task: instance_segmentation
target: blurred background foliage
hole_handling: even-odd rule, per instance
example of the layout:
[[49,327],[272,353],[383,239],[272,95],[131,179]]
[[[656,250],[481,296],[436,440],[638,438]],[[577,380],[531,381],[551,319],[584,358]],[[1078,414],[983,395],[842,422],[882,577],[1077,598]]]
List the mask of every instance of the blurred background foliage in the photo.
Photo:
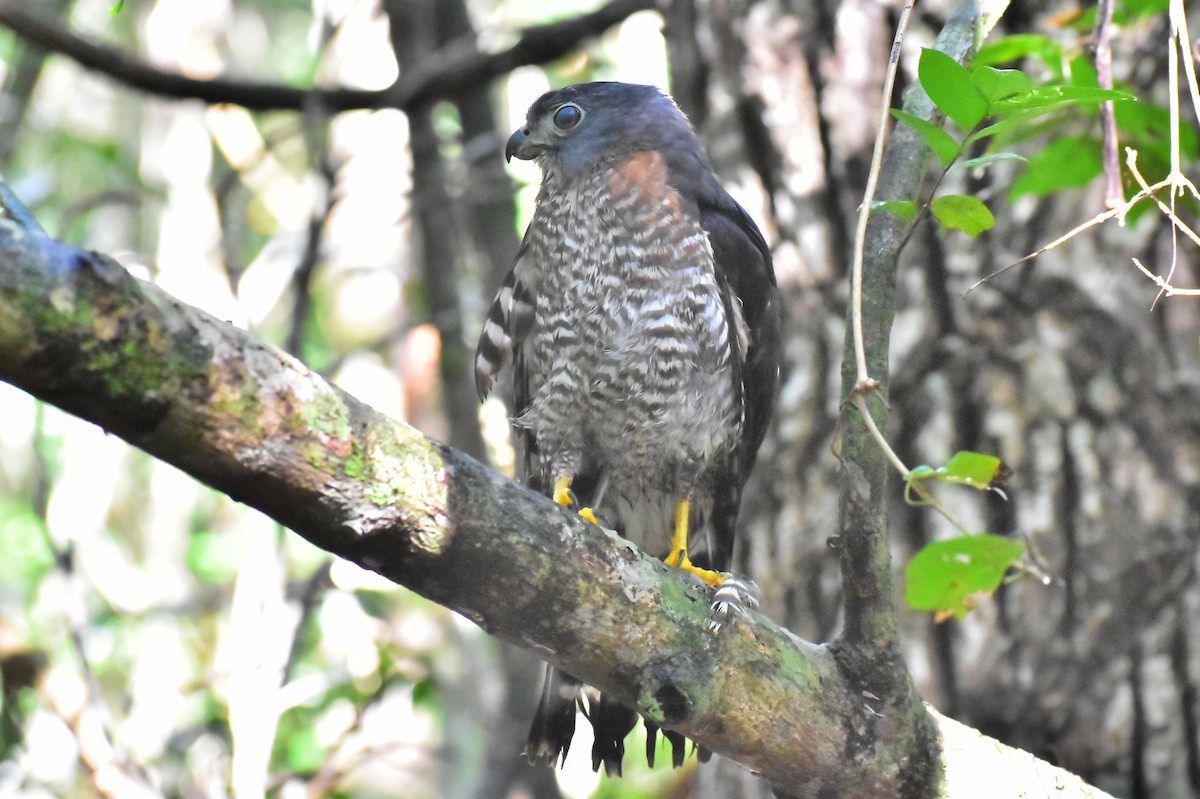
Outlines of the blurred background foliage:
[[[523,743],[524,718],[500,725],[509,733],[499,787],[488,789],[489,729],[503,713],[507,681],[496,644],[472,625],[374,575],[328,556],[256,514],[89,426],[0,385],[0,679],[0,796],[366,796],[423,797],[505,795]],[[440,102],[427,111],[445,202],[422,230],[414,212],[413,144],[406,115],[394,110],[264,112],[163,100],[129,89],[8,33],[0,34],[0,74],[4,81],[3,174],[48,231],[74,244],[111,252],[133,271],[217,316],[250,327],[375,406],[450,441],[438,367],[442,336],[420,259],[423,232],[469,245],[464,206],[490,193],[513,207],[513,182],[503,168],[503,131],[518,126],[528,103],[553,84],[607,77],[665,84],[665,50],[657,14],[635,14],[560,63],[521,70],[478,93],[501,117],[484,136],[464,141],[464,122],[454,103]],[[64,28],[163,70],[201,79],[218,75],[297,86],[385,89],[401,72],[389,35],[389,13],[417,37],[422,22],[444,20],[464,4],[348,2],[128,2],[115,14],[109,0],[47,0],[34,6]],[[468,9],[482,47],[507,47],[524,28],[594,10],[598,2],[484,1]],[[562,779],[569,796],[657,796],[675,776],[632,765],[630,779],[604,790],[578,755]],[[472,337],[498,269],[466,245],[454,257]],[[512,472],[505,411],[498,404],[483,415],[500,466]],[[528,218],[537,171],[514,165],[522,218]],[[540,678],[534,658],[509,653],[530,693]],[[520,230],[510,209],[499,245],[511,260]],[[490,185],[473,184],[470,160],[492,162]],[[558,791],[548,771],[517,790]],[[405,52],[436,49],[435,40],[411,44]]]
[[[0,27],[0,170],[52,235],[117,256],[130,270],[219,317],[255,330],[372,405],[513,473],[506,409],[498,399],[477,405],[467,364],[487,301],[511,261],[536,191],[537,167],[502,162],[503,141],[546,88],[596,78],[651,83],[670,89],[706,139],[718,170],[773,243],[789,335],[779,411],[747,498],[737,568],[763,585],[766,612],[811,640],[830,640],[839,626],[837,560],[827,544],[839,518],[835,429],[851,220],[861,195],[895,9],[874,0],[677,2],[598,30],[568,55],[410,108],[331,111],[314,100],[302,113],[175,100],[131,89]],[[519,757],[539,678],[536,658],[494,642],[464,620],[340,560],[98,430],[0,384],[0,796],[557,797],[760,796],[763,786],[729,764],[651,771],[629,755],[623,781],[592,775],[583,734],[560,772],[527,769]],[[1015,469],[1009,500],[952,494],[946,501],[971,524],[1027,542],[1051,582],[1019,581],[961,622],[908,614],[909,663],[924,694],[941,709],[1126,796],[1186,796],[1200,790],[1194,576],[1198,523],[1197,313],[1175,301],[1148,312],[1157,289],[1128,265],[1130,255],[1168,265],[1173,244],[1160,216],[1101,230],[961,300],[962,289],[1099,212],[1097,115],[1085,110],[1024,134],[1012,147],[1028,157],[1039,189],[1010,193],[1021,164],[952,173],[942,186],[983,199],[997,216],[997,229],[977,241],[919,226],[901,277],[891,388],[895,445],[909,464],[939,463],[959,448],[995,452]],[[526,27],[572,18],[604,4],[551,0],[125,0],[39,0],[23,4],[63,28],[162,71],[203,79],[222,76],[302,87],[382,89],[453,54],[509,47]],[[1166,170],[1166,2],[1119,1],[1114,76],[1143,102],[1120,122],[1153,182]],[[1082,68],[1093,18],[1072,2],[1014,2],[998,33],[1034,36],[992,63],[1022,66],[1039,80],[1062,80]],[[894,533],[898,568],[920,545],[953,532],[923,509],[903,506],[897,486]],[[903,81],[956,4],[929,0],[910,34]],[[1195,167],[1196,135],[1183,138],[1184,166]]]

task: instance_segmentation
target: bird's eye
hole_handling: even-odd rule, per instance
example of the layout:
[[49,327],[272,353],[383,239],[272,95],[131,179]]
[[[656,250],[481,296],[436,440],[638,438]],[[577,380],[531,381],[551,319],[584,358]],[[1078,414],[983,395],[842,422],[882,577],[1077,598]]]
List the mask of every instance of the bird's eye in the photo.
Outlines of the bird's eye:
[[571,104],[567,104],[560,107],[555,113],[553,118],[553,122],[556,128],[562,131],[567,131],[572,129],[580,123],[583,117],[583,112],[577,105]]

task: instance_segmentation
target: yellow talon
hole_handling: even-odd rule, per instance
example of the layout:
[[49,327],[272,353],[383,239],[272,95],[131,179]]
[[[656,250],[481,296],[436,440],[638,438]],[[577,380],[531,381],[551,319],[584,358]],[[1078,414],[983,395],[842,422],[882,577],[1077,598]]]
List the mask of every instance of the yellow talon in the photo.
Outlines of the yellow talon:
[[689,523],[690,513],[690,500],[682,499],[677,504],[676,509],[675,528],[671,551],[665,560],[666,565],[680,569],[694,575],[710,586],[719,587],[729,579],[729,575],[695,566],[688,556]]
[[[575,505],[575,499],[570,489],[571,481],[570,476],[562,475],[555,479],[553,490],[553,500],[561,506],[568,507]],[[586,507],[579,511],[579,515],[587,521],[596,525],[600,524],[592,508]]]
[[571,478],[565,474],[555,479],[553,491],[553,498],[556,503],[563,506],[569,506],[575,504],[570,490]]

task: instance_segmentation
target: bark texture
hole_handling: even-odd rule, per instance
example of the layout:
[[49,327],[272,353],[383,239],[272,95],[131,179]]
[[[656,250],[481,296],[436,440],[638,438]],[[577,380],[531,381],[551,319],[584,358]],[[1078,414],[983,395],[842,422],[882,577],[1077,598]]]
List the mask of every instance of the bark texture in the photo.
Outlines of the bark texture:
[[466,616],[494,635],[525,647],[687,736],[790,789],[866,795],[889,784],[891,765],[869,763],[850,773],[842,767],[847,727],[870,713],[843,685],[828,649],[803,642],[762,617],[730,624],[715,637],[706,630],[708,609],[703,589],[613,534],[601,534],[573,514],[343,393],[285,353],[136,279],[109,257],[64,246],[10,213],[0,228],[0,378],[97,425],[268,515],[331,553],[350,559]]

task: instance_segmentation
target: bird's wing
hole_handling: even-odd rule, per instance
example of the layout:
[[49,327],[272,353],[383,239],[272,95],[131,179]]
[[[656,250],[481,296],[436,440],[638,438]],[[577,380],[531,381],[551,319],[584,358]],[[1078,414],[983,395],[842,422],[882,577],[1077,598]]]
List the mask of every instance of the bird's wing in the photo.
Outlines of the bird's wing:
[[[700,193],[698,207],[701,225],[708,234],[730,326],[730,340],[734,366],[732,377],[743,404],[743,424],[738,448],[727,463],[715,466],[726,471],[714,481],[713,526],[715,535],[714,568],[728,569],[732,556],[734,530],[742,489],[748,477],[767,429],[775,399],[780,347],[780,311],[770,250],[763,236],[746,211],[716,184],[711,189]],[[739,316],[744,324],[743,330],[736,329]]]
[[[530,245],[531,236],[528,230],[512,266],[503,280],[489,309],[477,347],[475,361],[476,388],[481,400],[487,397],[499,373],[509,364],[513,366],[511,415],[518,419],[526,408],[532,395],[528,366],[522,344],[534,323],[537,301],[536,297],[537,275],[534,249]],[[535,468],[538,448],[536,437],[530,429],[521,427],[518,431],[522,464],[521,475],[528,485],[543,494],[550,490],[544,478]]]
[[727,296],[727,305],[738,304],[748,335],[745,342],[733,335],[735,358],[740,367],[739,382],[745,404],[743,447],[747,451],[743,465],[748,472],[764,436],[774,403],[779,361],[780,333],[780,311],[770,250],[761,233],[748,214],[736,201],[723,192],[722,202],[700,205],[701,225],[708,233],[713,250],[717,275]]
[[476,350],[475,367],[476,388],[481,400],[487,397],[499,372],[513,360],[514,351],[520,344],[532,325],[536,308],[536,300],[532,256],[527,233],[512,267],[503,280],[489,309]]

